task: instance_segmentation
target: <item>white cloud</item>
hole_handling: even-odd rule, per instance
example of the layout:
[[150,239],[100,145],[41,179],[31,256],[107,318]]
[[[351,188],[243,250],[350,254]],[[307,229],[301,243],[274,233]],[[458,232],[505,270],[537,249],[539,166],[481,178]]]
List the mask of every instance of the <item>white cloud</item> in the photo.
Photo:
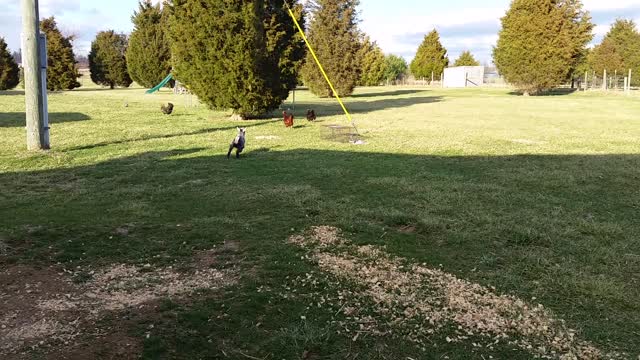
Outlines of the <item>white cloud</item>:
[[[83,0],[39,0],[39,12],[41,18],[55,16],[60,29],[67,35],[75,35],[74,48],[77,54],[87,54],[90,48],[90,44],[98,31],[102,30],[113,29],[119,32],[129,32],[131,27],[129,15],[137,5],[137,1],[131,1],[131,8],[122,9],[121,7],[104,2],[95,2]],[[20,0],[0,0],[0,36],[5,37],[12,51],[18,51],[20,44],[20,35],[22,31]]]
[[[500,27],[499,23],[500,19],[505,13],[509,4],[509,0],[504,0],[504,6],[483,7],[479,5],[457,9],[451,9],[424,16],[407,14],[406,11],[390,12],[380,16],[368,14],[365,0],[362,13],[363,20],[362,27],[372,38],[378,42],[385,52],[401,55],[409,60],[413,57],[422,37],[417,35],[425,34],[435,28],[442,34],[443,45],[448,49],[450,58],[455,58],[463,50],[470,49],[483,61],[490,61],[490,51],[497,41],[497,33]],[[640,0],[617,0],[613,1],[593,0],[584,0],[585,8],[591,12],[597,25],[594,31],[595,40],[599,42],[604,35],[609,31],[611,22],[617,17],[640,17]]]
[[[491,6],[476,1],[470,6],[439,5],[442,10],[432,11],[425,15],[420,15],[423,11],[415,9],[417,1],[411,1],[411,6],[401,0],[391,7],[394,10],[384,11],[389,1],[362,0],[362,29],[380,44],[384,51],[405,56],[409,59],[413,56],[422,36],[435,28],[441,31],[443,44],[450,50],[450,57],[455,57],[464,49],[469,49],[477,53],[482,60],[490,60],[490,49],[496,43],[499,19],[504,15],[510,0],[494,0]],[[111,29],[121,32],[131,31],[130,15],[137,6],[137,0],[113,0],[109,2],[80,0],[40,0],[41,17],[55,15],[63,32],[76,35],[75,48],[78,53],[86,54],[97,31]],[[640,24],[640,0],[584,0],[585,8],[591,11],[598,26],[595,28],[596,41],[600,40],[610,28],[610,22],[617,17],[637,17]],[[16,0],[0,0],[0,36],[4,36],[12,50],[18,50],[21,29],[20,16],[20,2]],[[151,0],[156,4],[163,0]]]
[[624,9],[640,5],[640,0],[618,0],[612,1],[604,0],[583,0],[584,7],[590,11],[607,10],[615,10]]

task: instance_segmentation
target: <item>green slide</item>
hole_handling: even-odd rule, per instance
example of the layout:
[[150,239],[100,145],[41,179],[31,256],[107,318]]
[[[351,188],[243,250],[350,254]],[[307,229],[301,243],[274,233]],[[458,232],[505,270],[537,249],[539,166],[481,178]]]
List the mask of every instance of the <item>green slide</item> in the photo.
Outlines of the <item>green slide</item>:
[[173,79],[173,75],[171,74],[169,74],[166,78],[162,80],[159,84],[152,88],[146,91],[146,94],[151,94],[157,91],[161,88],[165,86],[169,81]]

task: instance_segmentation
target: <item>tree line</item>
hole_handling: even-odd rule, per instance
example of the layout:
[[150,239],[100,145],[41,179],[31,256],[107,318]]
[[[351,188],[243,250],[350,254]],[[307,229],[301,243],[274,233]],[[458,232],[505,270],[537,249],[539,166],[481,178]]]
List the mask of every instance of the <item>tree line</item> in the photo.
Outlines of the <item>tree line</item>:
[[[326,97],[333,96],[300,35],[289,16],[287,4],[293,9],[296,19],[305,32],[340,95],[345,96],[351,95],[356,85],[378,85],[386,81],[394,81],[404,76],[408,67],[404,59],[393,55],[385,55],[377,44],[359,30],[357,12],[358,0],[318,0],[307,2],[306,8],[297,0],[261,0],[232,4],[223,0],[167,0],[162,5],[142,0],[131,18],[134,28],[129,36],[110,30],[99,32],[94,39],[87,60],[91,78],[94,83],[112,88],[129,86],[134,81],[145,87],[154,87],[170,72],[211,108],[231,108],[239,116],[245,118],[257,117],[268,113],[279,106],[299,83],[306,84],[315,95]],[[70,90],[80,86],[76,58],[73,53],[73,36],[66,37],[61,34],[53,17],[42,21],[42,30],[47,34],[49,63],[48,82],[49,90]],[[19,78],[19,70],[2,39],[0,63],[2,89],[15,87]]]
[[503,19],[498,42],[493,52],[494,63],[506,80],[526,94],[537,94],[573,80],[582,78],[587,73],[594,72],[602,74],[605,70],[623,72],[630,70],[638,75],[631,83],[635,86],[640,85],[640,35],[634,21],[621,19],[615,22],[600,44],[589,50],[588,44],[594,39],[593,30],[595,26],[588,11],[585,11],[581,1],[573,0],[514,0]]
[[[70,90],[80,86],[80,83],[76,80],[81,76],[77,70],[75,57],[72,44],[75,36],[63,36],[57,25],[55,18],[51,17],[42,20],[40,23],[40,31],[45,34],[47,41],[47,89],[51,91]],[[0,90],[6,90],[15,88],[21,81],[23,75],[18,65],[21,60],[21,53],[16,53],[10,54],[4,39],[0,37]]]
[[[297,84],[304,83],[315,94],[322,97],[334,96],[288,14],[288,3],[340,96],[350,96],[357,85],[372,86],[400,79],[409,72],[417,78],[440,80],[444,69],[451,65],[447,52],[436,29],[425,35],[410,66],[401,56],[385,55],[380,46],[359,29],[358,0],[310,0],[303,6],[299,0],[261,0],[232,4],[224,0],[168,0],[161,5],[142,0],[131,18],[135,30],[128,36],[111,30],[99,32],[91,45],[88,61],[92,80],[98,84],[110,87],[127,87],[134,81],[145,87],[153,87],[170,72],[211,108],[232,108],[237,115],[246,118],[260,116],[278,107]],[[514,0],[503,19],[498,42],[493,51],[493,61],[505,80],[526,93],[540,93],[590,72],[617,71],[622,73],[630,69],[637,74],[632,85],[640,85],[640,35],[633,20],[617,20],[600,44],[592,49],[587,48],[593,37],[593,22],[579,0]],[[53,90],[69,90],[79,86],[77,66],[72,46],[74,37],[61,34],[53,17],[40,22],[48,41],[48,89]],[[19,78],[19,70],[4,41],[0,38],[0,90],[15,87]],[[479,66],[478,62],[469,51],[464,51],[452,66]]]
[[[93,41],[88,57],[76,57],[73,52],[73,36],[63,36],[53,17],[41,21],[41,27],[48,39],[48,90],[70,90],[80,86],[77,65],[79,59],[88,64],[91,78],[94,83],[112,88],[129,86],[134,81],[144,87],[153,87],[171,72],[206,103],[214,108],[232,108],[243,116],[251,116],[261,112],[268,112],[288,96],[288,92],[300,83],[307,85],[314,94],[325,97],[334,96],[290,19],[283,0],[265,0],[232,8],[222,0],[210,0],[206,7],[196,0],[168,0],[162,5],[143,0],[131,18],[134,28],[129,36],[110,30],[99,32]],[[317,0],[308,2],[306,9],[296,1],[291,2],[298,20],[340,95],[349,96],[356,86],[374,86],[398,80],[409,74],[409,67],[403,58],[392,54],[384,54],[380,46],[359,29],[357,13],[358,0]],[[18,53],[9,59],[5,43],[1,68],[4,75],[1,89],[16,87]],[[220,10],[229,16],[218,17]],[[313,19],[307,27],[306,18]],[[255,7],[253,11],[246,12],[249,7]],[[235,32],[239,26],[244,32]],[[255,19],[263,19],[261,25]]]

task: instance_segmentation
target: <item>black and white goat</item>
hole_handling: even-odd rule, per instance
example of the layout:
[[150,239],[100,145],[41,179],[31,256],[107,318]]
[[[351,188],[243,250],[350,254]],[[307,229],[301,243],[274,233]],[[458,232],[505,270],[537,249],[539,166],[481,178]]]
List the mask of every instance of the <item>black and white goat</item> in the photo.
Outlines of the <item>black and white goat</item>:
[[244,150],[246,142],[246,128],[237,128],[238,132],[238,134],[230,145],[229,150],[226,158],[230,158],[230,156],[234,148],[236,149],[236,158],[240,158],[240,153]]

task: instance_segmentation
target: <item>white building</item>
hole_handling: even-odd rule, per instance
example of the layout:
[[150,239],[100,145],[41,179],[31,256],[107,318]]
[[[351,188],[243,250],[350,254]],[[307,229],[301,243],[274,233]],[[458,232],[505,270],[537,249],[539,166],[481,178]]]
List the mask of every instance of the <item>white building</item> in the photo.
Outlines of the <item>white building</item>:
[[484,66],[465,66],[461,67],[449,67],[444,70],[444,74],[443,87],[448,88],[454,88],[477,87],[484,84],[484,73],[485,69]]

